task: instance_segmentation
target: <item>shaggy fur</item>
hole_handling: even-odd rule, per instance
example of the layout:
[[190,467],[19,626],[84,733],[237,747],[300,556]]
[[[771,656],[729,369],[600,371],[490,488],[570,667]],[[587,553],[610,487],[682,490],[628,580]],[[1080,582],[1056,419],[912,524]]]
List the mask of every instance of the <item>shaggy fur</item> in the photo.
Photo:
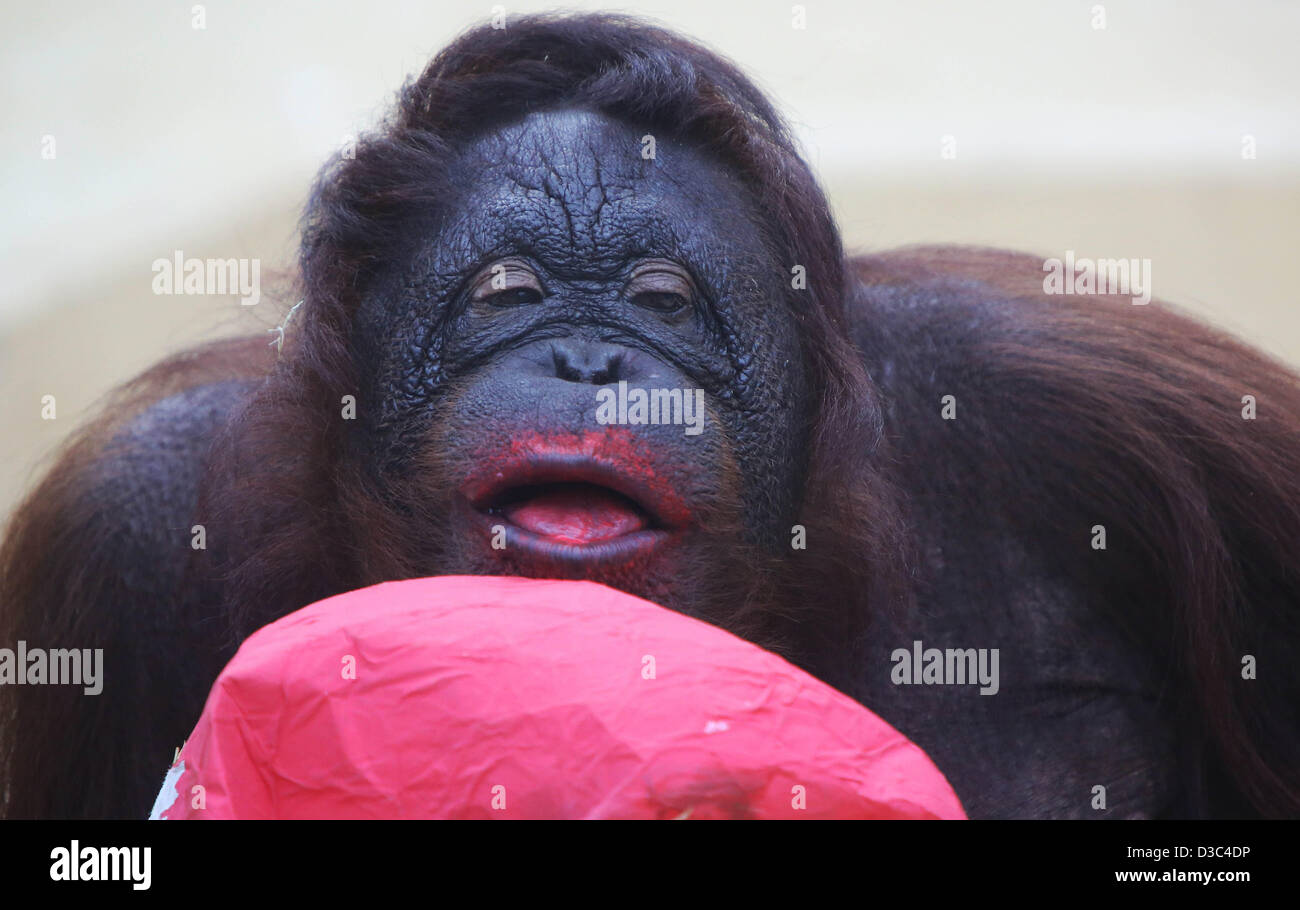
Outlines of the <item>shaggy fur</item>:
[[[108,687],[94,699],[53,687],[0,687],[0,769],[8,817],[143,815],[218,670],[249,631],[308,602],[378,581],[427,574],[429,550],[412,551],[412,503],[436,509],[449,493],[439,487],[437,442],[407,489],[382,488],[356,429],[336,419],[341,396],[356,392],[363,367],[352,328],[382,262],[411,253],[421,223],[435,223],[455,188],[439,184],[459,149],[474,138],[537,110],[580,106],[692,144],[740,176],[765,222],[774,261],[806,265],[810,287],[787,294],[816,407],[807,415],[808,463],[800,510],[817,537],[807,551],[779,553],[740,544],[743,520],[721,504],[712,518],[720,546],[700,568],[697,613],[784,653],[870,705],[873,686],[863,681],[870,626],[880,616],[902,624],[933,587],[922,558],[932,514],[955,502],[1005,513],[1008,531],[1040,550],[1052,574],[1090,592],[1144,647],[1179,692],[1167,702],[1193,758],[1183,772],[1187,814],[1300,814],[1300,676],[1294,668],[1299,582],[1293,548],[1300,535],[1300,384],[1292,373],[1257,352],[1161,307],[1043,295],[1039,260],[982,250],[919,249],[847,260],[825,198],[771,104],[730,63],[673,33],[614,15],[536,16],[463,34],[406,87],[386,124],[321,173],[305,213],[299,275],[302,304],[278,359],[259,338],[216,345],[166,361],[135,382],[66,451],[13,517],[0,556],[0,643],[106,648]],[[962,403],[956,428],[938,424],[938,396],[951,390]],[[1111,547],[1100,556],[1086,546],[1088,526],[1107,524]],[[1261,679],[1242,684],[1241,655],[1257,655]],[[205,524],[210,549],[191,551],[189,527]],[[1241,421],[1241,395],[1258,396],[1259,419]],[[921,739],[935,754],[960,747]],[[910,719],[883,713],[907,733]]]

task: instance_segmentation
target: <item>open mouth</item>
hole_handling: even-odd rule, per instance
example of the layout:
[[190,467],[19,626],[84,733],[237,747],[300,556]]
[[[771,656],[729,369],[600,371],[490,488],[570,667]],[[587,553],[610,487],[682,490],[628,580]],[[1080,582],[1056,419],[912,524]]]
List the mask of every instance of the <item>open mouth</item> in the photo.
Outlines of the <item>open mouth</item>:
[[487,511],[491,514],[498,514],[516,526],[553,541],[577,545],[584,545],[627,535],[652,527],[654,519],[632,499],[607,487],[585,482],[561,482],[557,483],[528,484],[508,489],[504,497]]
[[505,463],[495,462],[463,489],[471,506],[490,527],[505,527],[505,550],[567,562],[623,560],[649,552],[664,543],[685,524],[686,507],[674,493],[640,472],[588,454],[544,453],[509,458]]

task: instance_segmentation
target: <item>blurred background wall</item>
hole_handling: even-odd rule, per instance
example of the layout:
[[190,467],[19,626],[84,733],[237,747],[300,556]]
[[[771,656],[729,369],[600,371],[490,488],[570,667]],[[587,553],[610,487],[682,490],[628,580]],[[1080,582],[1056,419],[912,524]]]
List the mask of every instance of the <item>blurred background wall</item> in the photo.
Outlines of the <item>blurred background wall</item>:
[[[1291,277],[1300,230],[1300,5],[1286,0],[1081,2],[1077,0],[805,2],[802,30],[788,0],[672,0],[622,7],[577,3],[568,9],[613,9],[653,16],[731,56],[776,98],[796,126],[834,204],[848,243],[862,250],[938,241],[1008,246],[1043,254],[1151,259],[1154,292],[1244,336],[1285,360],[1300,364],[1300,309]],[[379,119],[401,83],[458,31],[493,15],[493,4],[467,1],[29,3],[6,0],[0,6],[0,421],[0,523],[55,449],[105,392],[167,353],[221,333],[264,330],[280,321],[285,301],[270,296],[270,271],[292,268],[297,217],[315,169],[347,139]],[[257,257],[262,263],[263,301],[243,308],[235,297],[155,296],[151,263],[179,251],[198,258]],[[510,3],[504,16],[548,8],[550,4]],[[57,419],[41,419],[44,395],[56,396]]]

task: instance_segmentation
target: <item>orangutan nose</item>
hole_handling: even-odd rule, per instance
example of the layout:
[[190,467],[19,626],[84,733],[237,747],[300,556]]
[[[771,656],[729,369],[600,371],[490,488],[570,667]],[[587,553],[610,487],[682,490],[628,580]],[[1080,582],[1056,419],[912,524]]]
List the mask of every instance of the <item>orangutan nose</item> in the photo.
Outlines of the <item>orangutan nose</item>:
[[556,377],[569,382],[605,385],[630,378],[626,367],[628,351],[621,346],[605,342],[585,341],[574,339],[559,339],[550,343]]

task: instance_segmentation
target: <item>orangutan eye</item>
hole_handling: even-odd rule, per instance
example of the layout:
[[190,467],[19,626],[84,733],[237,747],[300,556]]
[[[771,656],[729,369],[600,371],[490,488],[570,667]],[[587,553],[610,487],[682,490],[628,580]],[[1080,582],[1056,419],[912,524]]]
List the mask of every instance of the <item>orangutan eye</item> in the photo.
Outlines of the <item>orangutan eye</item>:
[[496,306],[516,306],[537,303],[542,300],[542,295],[539,290],[529,287],[520,287],[492,293],[482,299]]
[[502,260],[489,265],[476,279],[469,299],[474,303],[484,303],[494,306],[509,307],[540,303],[544,296],[540,280],[527,264],[517,260]]
[[682,267],[672,262],[657,260],[644,265],[633,274],[626,290],[626,296],[636,305],[664,315],[675,314],[690,306],[695,297],[694,285],[689,276]]
[[671,313],[676,312],[688,305],[689,301],[681,295],[673,293],[657,292],[643,292],[634,296],[633,301],[636,305],[662,313]]

